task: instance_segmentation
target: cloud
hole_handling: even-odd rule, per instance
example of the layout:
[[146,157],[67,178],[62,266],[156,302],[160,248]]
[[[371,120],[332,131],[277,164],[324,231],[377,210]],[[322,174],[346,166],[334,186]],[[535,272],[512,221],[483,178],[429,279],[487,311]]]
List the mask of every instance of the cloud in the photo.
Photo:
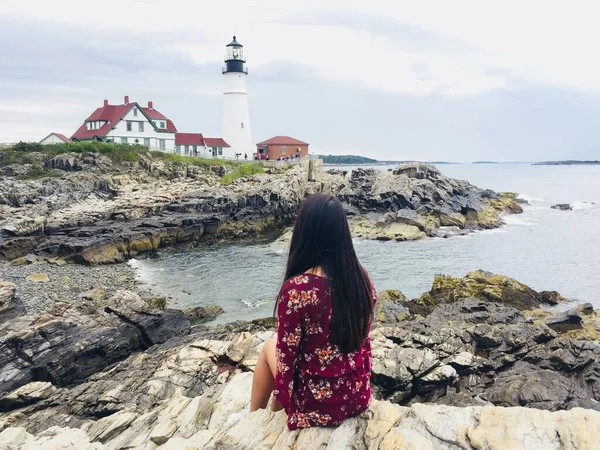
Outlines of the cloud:
[[583,157],[593,157],[598,134],[593,120],[600,112],[600,65],[594,57],[600,33],[594,22],[599,6],[592,2],[564,3],[508,0],[498,3],[463,0],[414,2],[373,0],[367,2],[340,0],[291,2],[268,0],[249,2],[238,0],[226,4],[173,0],[167,5],[155,0],[121,2],[106,0],[99,7],[73,0],[40,1],[4,0],[0,9],[0,40],[10,43],[0,48],[0,140],[40,139],[52,130],[71,134],[104,98],[116,103],[126,94],[141,103],[151,100],[184,131],[201,131],[210,135],[219,135],[222,103],[222,63],[225,45],[235,31],[245,46],[250,72],[248,80],[254,141],[278,134],[289,134],[310,142],[315,150],[326,152],[352,152],[390,159],[547,159],[576,152]]

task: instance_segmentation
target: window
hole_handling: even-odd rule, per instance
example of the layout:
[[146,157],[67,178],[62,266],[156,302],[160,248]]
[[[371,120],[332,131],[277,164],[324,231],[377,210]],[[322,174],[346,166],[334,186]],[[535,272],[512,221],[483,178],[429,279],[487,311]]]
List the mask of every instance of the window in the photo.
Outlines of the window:
[[244,124],[245,123],[241,122],[241,128],[244,129]]
[[123,144],[127,144],[127,138],[125,137],[121,137],[121,143]]
[[185,153],[186,155],[189,154],[189,145],[185,145]]
[[148,138],[144,138],[144,144],[146,147],[150,147],[150,139]]
[[133,110],[133,114],[136,118],[138,116],[138,112],[137,108],[134,108]]
[[223,155],[223,150],[220,146],[218,149],[218,155],[221,156]]
[[179,145],[175,145],[174,150],[175,148],[175,153],[179,153],[180,151],[180,147]]
[[161,121],[160,124],[160,128],[162,129],[166,128],[166,125],[164,121]]
[[165,150],[165,140],[163,139],[159,139],[159,149],[161,150]]
[[132,131],[132,123],[131,121],[127,121],[126,123],[127,129],[127,131]]
[[281,153],[282,155],[286,155],[287,153],[287,147],[283,146],[281,148]]
[[144,122],[138,122],[138,130],[139,132],[143,132],[144,130]]

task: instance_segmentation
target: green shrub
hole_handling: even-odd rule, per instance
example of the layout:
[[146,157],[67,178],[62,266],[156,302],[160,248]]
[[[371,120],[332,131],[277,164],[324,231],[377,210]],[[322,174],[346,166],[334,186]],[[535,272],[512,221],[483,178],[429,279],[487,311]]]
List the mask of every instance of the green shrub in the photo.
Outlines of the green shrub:
[[264,169],[262,163],[257,162],[243,164],[237,167],[232,171],[224,175],[221,179],[222,184],[228,185],[232,183],[236,179],[249,176],[260,173],[264,173]]
[[27,173],[22,175],[18,175],[16,178],[20,180],[38,180],[44,178],[57,177],[61,177],[61,174],[52,170],[48,170],[38,164],[33,164],[29,169]]
[[100,153],[105,155],[115,162],[133,162],[138,160],[140,155],[148,153],[146,146],[103,142],[97,141],[86,141],[82,142],[63,143],[51,145],[44,145],[34,142],[21,142],[0,151],[3,155],[0,159],[0,165],[32,163],[33,159],[27,153],[37,152],[51,157],[67,153],[77,153],[81,154]]
[[39,152],[43,150],[43,145],[37,142],[25,142],[21,141],[11,147],[11,149],[15,151],[28,152]]

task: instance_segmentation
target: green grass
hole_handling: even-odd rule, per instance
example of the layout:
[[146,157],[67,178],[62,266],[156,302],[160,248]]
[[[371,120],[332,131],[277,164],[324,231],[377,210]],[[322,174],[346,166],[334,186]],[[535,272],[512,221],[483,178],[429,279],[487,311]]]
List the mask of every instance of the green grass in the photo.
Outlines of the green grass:
[[185,164],[194,165],[207,168],[211,166],[215,166],[218,165],[236,167],[240,166],[241,162],[237,161],[224,160],[220,159],[201,158],[197,157],[183,156],[177,154],[154,151],[150,153],[155,157],[167,160],[176,164]]
[[32,153],[39,153],[51,157],[67,153],[78,153],[82,154],[99,153],[105,155],[115,162],[133,162],[138,160],[140,155],[149,153],[148,149],[144,146],[102,142],[96,141],[65,143],[50,145],[44,145],[34,142],[20,142],[11,147],[0,150],[0,166],[5,166],[11,164],[23,164],[36,162]]
[[258,162],[254,162],[252,163],[246,163],[242,165],[237,167],[232,171],[224,175],[221,179],[222,184],[227,185],[232,183],[236,179],[243,177],[247,177],[256,174],[260,173],[264,173],[264,169],[262,164]]
[[175,154],[156,151],[150,152],[145,146],[93,141],[65,143],[53,145],[44,145],[34,142],[21,142],[5,149],[0,149],[0,166],[5,166],[13,164],[35,164],[26,175],[22,175],[20,179],[36,179],[61,175],[57,172],[46,170],[40,164],[44,159],[43,155],[49,158],[62,154],[71,153],[87,154],[98,153],[105,155],[116,163],[138,161],[142,155],[151,155],[155,158],[163,159],[174,164],[198,166],[207,169],[212,166],[227,166],[233,170],[222,177],[221,182],[225,184],[231,184],[235,179],[265,172],[261,163],[255,162],[250,163],[246,162],[183,156]]

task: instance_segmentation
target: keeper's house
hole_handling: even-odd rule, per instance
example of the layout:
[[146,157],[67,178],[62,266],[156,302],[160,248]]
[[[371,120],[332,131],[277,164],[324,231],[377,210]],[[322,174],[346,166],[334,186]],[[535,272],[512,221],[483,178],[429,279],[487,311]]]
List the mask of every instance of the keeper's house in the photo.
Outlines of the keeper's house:
[[[70,139],[75,142],[94,140],[127,144],[136,144],[145,146],[152,150],[156,150],[188,156],[210,157],[217,158],[235,158],[229,146],[222,138],[206,138],[200,133],[179,133],[172,120],[154,108],[153,102],[149,101],[147,106],[142,106],[136,102],[130,102],[129,96],[125,96],[123,104],[113,105],[109,104],[107,100],[88,117]],[[53,133],[40,142],[44,144],[53,142],[66,137]]]
[[277,136],[257,144],[257,153],[259,159],[264,159],[267,155],[269,160],[277,160],[281,158],[294,158],[298,155],[301,157],[306,157],[309,153],[309,144],[288,136]]
[[173,122],[153,107],[153,102],[149,101],[147,106],[143,107],[136,102],[130,102],[129,97],[125,95],[123,104],[115,105],[110,105],[107,100],[88,117],[71,138],[72,141],[100,140],[126,144],[136,144],[143,145],[154,150],[173,152],[175,148],[175,134],[177,130]]

